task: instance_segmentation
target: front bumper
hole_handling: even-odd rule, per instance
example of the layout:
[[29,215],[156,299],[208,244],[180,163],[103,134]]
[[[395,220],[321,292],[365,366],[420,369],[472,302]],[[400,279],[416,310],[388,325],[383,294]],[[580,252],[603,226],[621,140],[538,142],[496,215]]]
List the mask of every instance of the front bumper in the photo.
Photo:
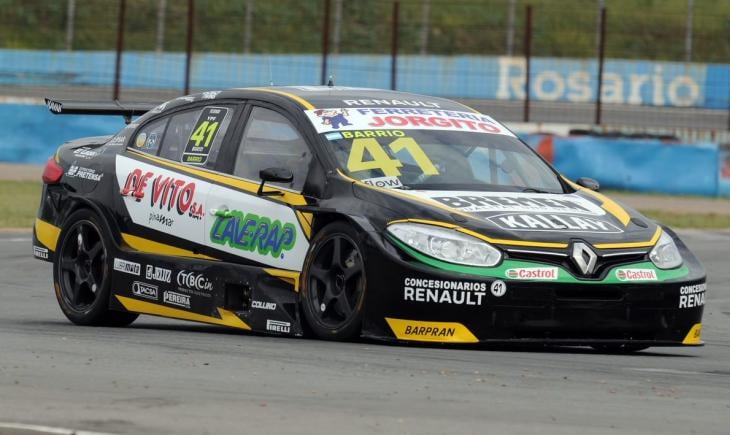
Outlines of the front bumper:
[[[509,279],[503,268],[490,277],[442,270],[409,258],[393,247],[372,244],[367,251],[367,284],[369,289],[362,335],[372,338],[388,340],[451,343],[540,343],[562,345],[626,344],[648,346],[703,345],[700,336],[706,278],[702,269],[693,257],[685,263],[681,272],[659,276],[658,281],[621,283],[608,279],[602,281],[578,280],[573,277],[570,281]],[[547,265],[533,262],[534,268]]]

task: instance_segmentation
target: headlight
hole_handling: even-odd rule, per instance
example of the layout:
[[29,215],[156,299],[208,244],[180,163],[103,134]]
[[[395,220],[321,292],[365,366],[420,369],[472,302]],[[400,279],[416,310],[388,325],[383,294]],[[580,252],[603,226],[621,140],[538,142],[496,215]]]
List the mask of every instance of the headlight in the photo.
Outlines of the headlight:
[[418,251],[434,258],[448,262],[474,266],[492,267],[501,261],[501,252],[489,244],[474,237],[453,230],[430,225],[411,223],[398,223],[388,226],[387,231],[399,240]]
[[671,236],[664,232],[663,232],[659,240],[648,256],[657,268],[664,269],[671,269],[680,266],[682,263],[682,259],[678,249]]

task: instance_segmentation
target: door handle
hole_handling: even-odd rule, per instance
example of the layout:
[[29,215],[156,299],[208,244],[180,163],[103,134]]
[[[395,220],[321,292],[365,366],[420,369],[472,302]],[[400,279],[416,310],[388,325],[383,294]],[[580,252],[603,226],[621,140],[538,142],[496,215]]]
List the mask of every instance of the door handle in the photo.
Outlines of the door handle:
[[230,218],[233,216],[233,212],[229,210],[226,206],[221,206],[220,208],[216,209],[211,209],[209,210],[210,214],[217,217],[226,218]]

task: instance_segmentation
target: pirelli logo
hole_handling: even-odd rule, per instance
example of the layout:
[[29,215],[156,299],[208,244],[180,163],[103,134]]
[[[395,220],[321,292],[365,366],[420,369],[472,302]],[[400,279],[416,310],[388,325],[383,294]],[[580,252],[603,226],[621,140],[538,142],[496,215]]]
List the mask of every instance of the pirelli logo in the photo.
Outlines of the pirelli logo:
[[465,326],[460,323],[454,322],[436,322],[409,320],[402,319],[386,318],[387,322],[397,339],[413,341],[465,343],[474,343],[479,341]]

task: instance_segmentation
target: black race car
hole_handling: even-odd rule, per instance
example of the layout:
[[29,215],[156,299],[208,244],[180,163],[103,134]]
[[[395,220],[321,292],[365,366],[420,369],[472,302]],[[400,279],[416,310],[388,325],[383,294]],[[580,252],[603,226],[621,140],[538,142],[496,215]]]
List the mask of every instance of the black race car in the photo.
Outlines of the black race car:
[[441,98],[372,89],[303,86],[236,89],[185,96],[158,105],[46,101],[52,113],[121,115],[131,122],[115,136],[79,139],[62,145],[45,166],[42,198],[34,230],[34,256],[53,263],[55,293],[62,310],[72,322],[83,325],[127,325],[142,313],[296,337],[310,332],[322,338],[342,340],[360,336],[386,340],[452,343],[505,342],[586,345],[612,350],[634,350],[650,346],[699,345],[707,276],[698,261],[672,231],[598,193],[595,180],[568,181],[502,124],[461,104]]

